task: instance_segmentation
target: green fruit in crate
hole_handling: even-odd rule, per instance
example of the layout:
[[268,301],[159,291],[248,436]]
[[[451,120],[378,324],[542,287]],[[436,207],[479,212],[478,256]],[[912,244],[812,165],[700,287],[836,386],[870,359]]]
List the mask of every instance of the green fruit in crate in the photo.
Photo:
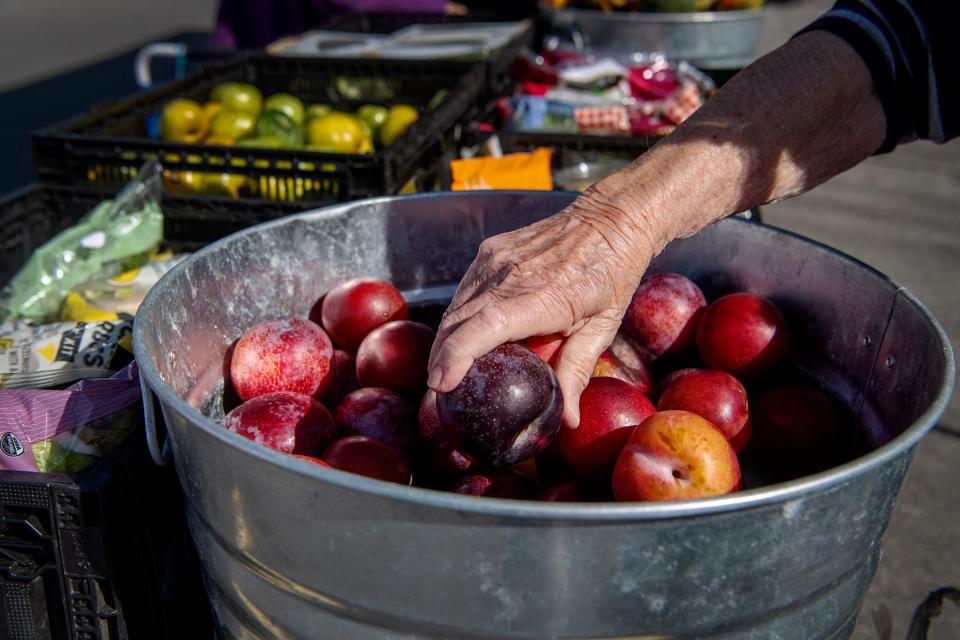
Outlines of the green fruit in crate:
[[346,100],[372,102],[384,102],[394,99],[398,83],[381,78],[339,76],[335,78],[333,84],[336,91]]
[[251,84],[230,82],[216,85],[212,90],[210,97],[211,101],[219,103],[223,106],[224,111],[242,112],[255,116],[260,113],[263,101],[261,91]]
[[312,104],[306,109],[305,121],[308,122],[315,118],[325,116],[332,112],[332,108],[330,106],[323,104]]
[[371,135],[375,135],[379,129],[387,119],[388,108],[378,105],[363,105],[356,112],[358,118],[366,124],[370,128]]
[[257,138],[274,138],[284,147],[295,148],[303,147],[304,141],[304,128],[295,123],[293,119],[284,112],[267,110],[260,117],[257,122]]
[[285,93],[273,94],[265,100],[263,107],[264,113],[272,111],[278,111],[287,115],[295,125],[301,125],[304,123],[305,111],[304,105],[299,99],[292,95]]
[[160,118],[160,135],[163,140],[190,143],[199,142],[207,132],[208,122],[203,107],[195,101],[187,99],[177,99],[168,103],[163,107]]
[[237,141],[254,133],[256,126],[256,118],[248,113],[234,111],[223,109],[216,114],[210,124],[209,135],[212,138],[219,138]]
[[340,112],[332,112],[325,116],[313,119],[308,123],[306,133],[307,143],[313,147],[317,147],[330,152],[345,153],[357,153],[363,145],[365,139],[369,139],[364,134],[363,127],[358,119],[348,114]]
[[389,109],[386,119],[379,130],[380,141],[384,146],[388,146],[401,136],[419,117],[418,112],[412,107],[408,105],[395,105]]

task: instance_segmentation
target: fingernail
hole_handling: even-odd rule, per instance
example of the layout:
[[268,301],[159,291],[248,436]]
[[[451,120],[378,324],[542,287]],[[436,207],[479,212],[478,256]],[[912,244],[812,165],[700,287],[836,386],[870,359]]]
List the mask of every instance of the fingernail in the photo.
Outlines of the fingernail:
[[428,387],[435,390],[439,386],[442,381],[443,377],[443,372],[442,368],[438,366],[433,366],[430,370],[427,383]]

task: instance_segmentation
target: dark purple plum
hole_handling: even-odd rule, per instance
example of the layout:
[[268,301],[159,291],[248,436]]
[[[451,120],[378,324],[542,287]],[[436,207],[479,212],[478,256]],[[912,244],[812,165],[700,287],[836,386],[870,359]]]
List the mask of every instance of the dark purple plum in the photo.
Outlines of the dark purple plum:
[[445,427],[439,418],[437,410],[436,393],[432,390],[428,390],[424,396],[419,409],[418,423],[420,439],[436,470],[444,474],[456,476],[466,473],[478,465],[476,461],[464,451],[459,441],[459,436],[457,430]]
[[409,467],[403,457],[392,448],[375,439],[362,436],[350,436],[334,441],[322,454],[321,461],[337,469],[385,481],[408,485],[413,481]]
[[449,393],[437,394],[437,408],[441,423],[457,430],[465,450],[481,462],[496,467],[513,465],[535,456],[546,448],[556,435],[560,426],[563,403],[558,383],[550,366],[528,349],[516,344],[506,344],[498,347],[475,361],[461,383]]
[[321,399],[327,408],[332,410],[350,393],[362,387],[356,377],[356,368],[354,355],[349,352],[339,349],[334,349],[332,359],[332,381],[326,393]]
[[475,473],[465,476],[456,482],[452,488],[452,492],[467,495],[514,499],[532,499],[538,495],[539,489],[536,483],[529,478],[509,471],[497,470],[489,470]]
[[418,447],[416,411],[409,403],[397,394],[387,389],[370,387],[359,389],[348,394],[339,404],[332,414],[340,437],[359,435],[369,437],[380,441],[396,450],[409,462],[413,461]]

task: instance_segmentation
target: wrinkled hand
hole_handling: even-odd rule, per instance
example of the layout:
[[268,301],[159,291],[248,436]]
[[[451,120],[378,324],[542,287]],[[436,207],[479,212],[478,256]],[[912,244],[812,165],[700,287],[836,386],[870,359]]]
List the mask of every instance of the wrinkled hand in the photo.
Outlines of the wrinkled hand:
[[489,238],[482,243],[477,256],[467,271],[441,323],[430,359],[429,387],[441,393],[457,387],[475,359],[503,343],[521,340],[530,336],[562,333],[566,337],[554,369],[564,397],[564,422],[573,428],[579,424],[579,397],[588,381],[599,356],[612,340],[633,293],[653,254],[653,245],[645,229],[593,189],[584,194],[562,212],[527,227]]

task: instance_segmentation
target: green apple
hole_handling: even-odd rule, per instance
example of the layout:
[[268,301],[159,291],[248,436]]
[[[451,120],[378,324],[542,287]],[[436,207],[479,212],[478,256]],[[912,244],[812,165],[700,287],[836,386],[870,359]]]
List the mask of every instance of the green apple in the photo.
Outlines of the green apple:
[[302,126],[297,125],[291,117],[285,112],[270,110],[266,110],[257,121],[257,138],[270,138],[278,140],[282,146],[290,148],[298,148],[304,145],[304,130]]
[[209,134],[210,138],[216,138],[236,141],[249,136],[255,132],[256,126],[256,118],[248,113],[229,110],[225,108],[216,114],[210,124]]
[[255,116],[260,113],[263,101],[261,91],[256,87],[247,83],[228,82],[219,84],[212,89],[210,97],[212,101],[222,104],[225,111],[242,112]]
[[361,121],[353,115],[340,112],[332,112],[328,115],[309,121],[307,128],[307,142],[311,147],[322,148],[331,152],[344,153],[358,153],[360,149],[368,139],[365,135]]
[[366,124],[369,129],[371,137],[375,135],[386,120],[388,112],[387,108],[379,105],[363,105],[358,109],[356,113],[360,120]]
[[205,135],[208,123],[203,107],[193,100],[185,99],[175,99],[164,106],[161,112],[160,121],[160,135],[163,140],[190,143],[196,143]]
[[284,113],[292,120],[295,125],[302,125],[304,122],[305,111],[303,103],[296,97],[287,93],[278,93],[268,97],[264,103],[263,108],[263,112],[276,111]]

